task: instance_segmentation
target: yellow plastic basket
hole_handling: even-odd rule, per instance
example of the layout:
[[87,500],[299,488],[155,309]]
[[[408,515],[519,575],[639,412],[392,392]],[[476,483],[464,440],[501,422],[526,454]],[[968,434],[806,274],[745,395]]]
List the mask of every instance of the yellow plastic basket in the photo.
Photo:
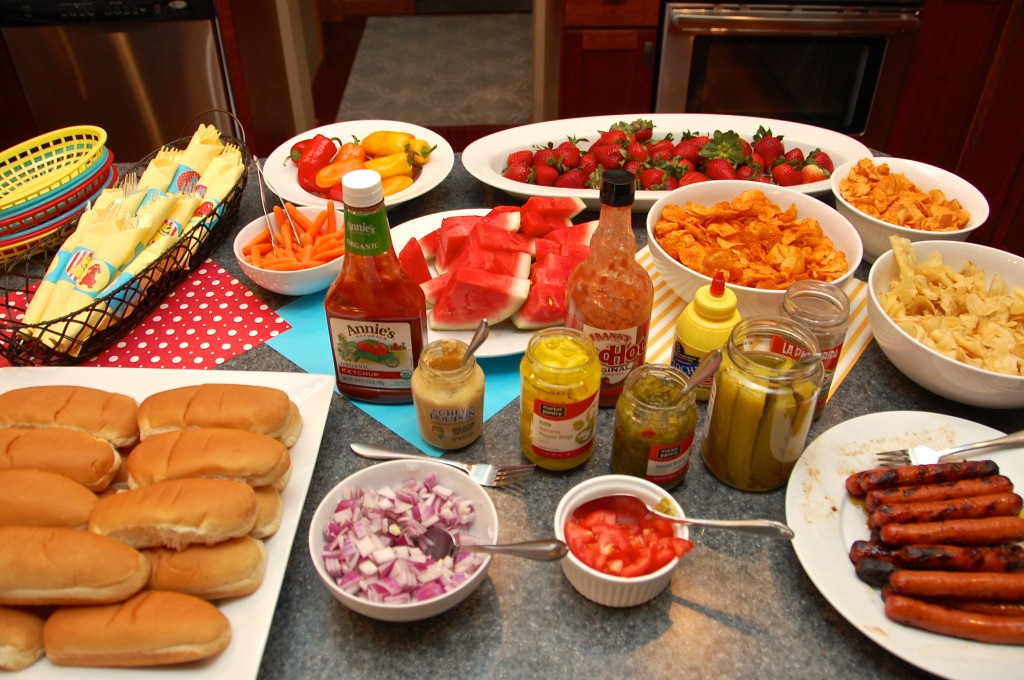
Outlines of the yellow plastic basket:
[[107,138],[105,130],[94,126],[74,126],[56,130],[33,138],[0,153],[0,210],[10,207],[43,195],[71,180],[90,167],[102,152]]

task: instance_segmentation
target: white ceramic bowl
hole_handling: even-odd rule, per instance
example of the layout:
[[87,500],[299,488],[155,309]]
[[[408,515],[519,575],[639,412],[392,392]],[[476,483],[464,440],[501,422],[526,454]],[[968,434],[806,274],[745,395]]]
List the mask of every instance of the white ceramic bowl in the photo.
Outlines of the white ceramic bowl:
[[[891,281],[898,277],[898,269],[892,250],[882,254],[871,267],[868,278],[868,315],[874,337],[889,360],[906,376],[925,389],[956,402],[981,407],[1006,409],[1024,407],[1024,378],[973,367],[946,356],[920,343],[898,327],[880,306],[877,294],[889,290]],[[925,241],[912,244],[920,262],[933,252],[940,252],[944,264],[958,270],[968,259],[984,271],[990,284],[992,275],[999,274],[1010,286],[1024,287],[1024,258],[986,246],[958,241]]]
[[[718,180],[691,184],[668,193],[653,205],[647,216],[647,234],[650,251],[658,271],[672,290],[686,302],[691,301],[698,288],[711,283],[712,279],[684,265],[667,253],[658,243],[654,236],[654,227],[667,204],[684,205],[690,201],[709,207],[720,202],[733,200],[744,191],[753,188],[759,189],[783,211],[791,205],[796,204],[799,218],[811,217],[817,220],[823,231],[833,242],[836,248],[845,253],[849,267],[845,274],[831,283],[845,289],[853,278],[854,273],[861,260],[863,251],[860,238],[850,223],[836,211],[817,198],[779,186],[744,181]],[[743,318],[778,314],[785,291],[756,289],[726,283],[736,295],[738,309]]]
[[[613,607],[628,607],[638,605],[655,598],[670,584],[673,573],[680,560],[676,558],[659,570],[643,576],[628,578],[605,574],[586,565],[570,551],[560,562],[567,580],[584,597],[598,604]],[[655,505],[665,499],[669,501],[674,514],[680,517],[685,516],[680,506],[668,492],[656,485],[641,478],[623,475],[603,475],[585,481],[571,488],[562,498],[556,509],[554,519],[554,530],[557,538],[565,541],[564,526],[575,510],[585,502],[617,494],[629,494]],[[688,531],[686,526],[677,523],[674,527],[676,537],[688,538]]]
[[837,167],[831,178],[831,186],[837,210],[850,221],[859,234],[863,244],[865,261],[873,262],[883,253],[890,249],[889,236],[895,235],[904,237],[914,242],[940,240],[965,241],[970,233],[982,225],[988,219],[989,207],[984,195],[971,184],[958,176],[943,169],[912,160],[888,157],[874,158],[875,165],[887,164],[891,172],[903,174],[923,191],[940,188],[948,199],[957,199],[969,213],[970,218],[966,227],[957,231],[943,232],[923,231],[895,225],[873,217],[857,209],[843,198],[840,191],[840,181],[846,178],[860,159],[851,160]]
[[[266,226],[266,218],[262,216],[249,223],[239,231],[234,240],[233,247],[235,258],[248,278],[263,288],[285,295],[300,296],[324,290],[334,281],[342,267],[343,256],[313,268],[291,271],[275,271],[256,267],[246,261],[243,252],[243,247],[259,234]],[[312,220],[323,210],[317,207],[299,207],[300,213]],[[336,217],[340,226],[343,222],[343,213],[336,209]]]
[[321,502],[311,520],[308,541],[310,555],[318,576],[334,598],[349,608],[367,617],[385,621],[398,622],[422,620],[447,611],[465,600],[485,579],[491,560],[491,555],[481,555],[483,563],[463,584],[440,596],[426,601],[397,604],[371,602],[343,591],[328,574],[323,563],[324,531],[342,497],[342,489],[346,487],[381,488],[387,485],[396,486],[409,479],[423,480],[433,472],[439,482],[474,504],[475,519],[470,532],[483,543],[497,543],[499,529],[497,511],[486,491],[465,473],[445,464],[431,461],[383,461],[371,465],[349,476],[330,491]]

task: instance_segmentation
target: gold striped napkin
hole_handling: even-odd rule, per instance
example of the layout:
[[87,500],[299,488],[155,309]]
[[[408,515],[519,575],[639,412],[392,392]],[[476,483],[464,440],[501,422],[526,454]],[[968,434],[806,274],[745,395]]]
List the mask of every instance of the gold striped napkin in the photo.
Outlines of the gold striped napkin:
[[[658,271],[651,255],[649,247],[645,246],[637,253],[637,260],[648,272],[654,286],[654,301],[648,343],[647,362],[652,363],[670,364],[677,318],[687,303],[672,290]],[[831,397],[860,357],[872,338],[867,314],[866,299],[866,283],[852,278],[846,290],[850,300],[850,322],[843,348],[828,396]]]

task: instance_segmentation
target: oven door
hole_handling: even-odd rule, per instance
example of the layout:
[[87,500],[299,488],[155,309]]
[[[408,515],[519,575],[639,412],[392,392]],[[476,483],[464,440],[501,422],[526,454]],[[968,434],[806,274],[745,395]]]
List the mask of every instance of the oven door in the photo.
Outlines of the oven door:
[[815,125],[857,137],[870,146],[883,146],[896,107],[920,23],[917,15],[920,7],[768,5],[667,4],[664,18],[656,93],[655,111],[731,114],[785,120]]

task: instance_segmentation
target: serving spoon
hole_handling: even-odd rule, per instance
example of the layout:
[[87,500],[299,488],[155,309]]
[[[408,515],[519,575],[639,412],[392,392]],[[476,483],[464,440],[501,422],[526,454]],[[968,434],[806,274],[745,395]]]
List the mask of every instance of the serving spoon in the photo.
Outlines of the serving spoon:
[[471,552],[513,556],[542,561],[554,561],[562,558],[567,553],[568,547],[563,541],[553,538],[536,540],[507,544],[492,544],[456,545],[453,536],[441,527],[434,525],[427,529],[425,533],[414,539],[419,548],[432,559],[436,561],[461,552]]
[[479,323],[463,355],[460,365],[464,365],[468,362],[469,358],[475,354],[475,352],[489,336],[489,325],[487,319],[483,318]]
[[634,496],[622,494],[606,496],[585,503],[574,511],[574,516],[581,518],[587,515],[594,509],[611,505],[615,506],[617,514],[638,518],[649,512],[659,517],[674,523],[731,530],[754,534],[774,539],[793,540],[794,532],[785,524],[771,520],[719,520],[676,517],[660,511],[651,505]]

